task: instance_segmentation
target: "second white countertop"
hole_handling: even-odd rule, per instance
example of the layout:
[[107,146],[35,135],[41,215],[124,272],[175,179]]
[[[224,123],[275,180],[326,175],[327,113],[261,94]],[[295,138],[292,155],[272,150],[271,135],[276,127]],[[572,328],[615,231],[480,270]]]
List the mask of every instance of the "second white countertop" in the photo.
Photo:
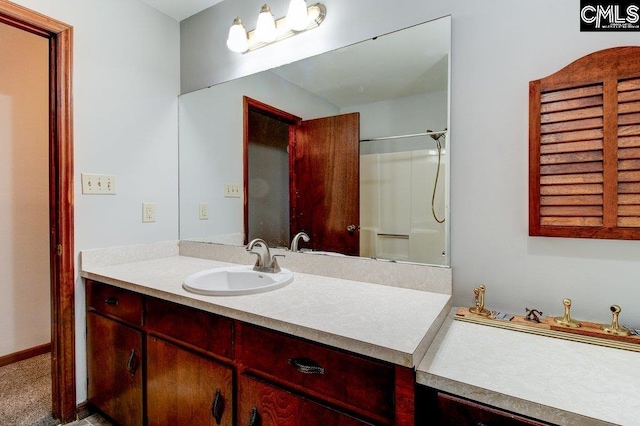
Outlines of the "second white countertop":
[[451,295],[442,294],[294,272],[294,281],[286,287],[265,293],[239,296],[206,296],[189,293],[181,287],[184,279],[193,273],[208,269],[232,264],[224,262],[184,256],[173,256],[107,266],[84,267],[80,276],[87,278],[261,326],[407,367],[414,367],[419,363],[451,308]]
[[640,363],[640,353],[559,339],[453,320],[455,308],[443,325],[417,370],[417,382],[430,387],[534,418],[562,425],[590,426],[610,424],[629,425],[640,425],[640,371],[637,367]]

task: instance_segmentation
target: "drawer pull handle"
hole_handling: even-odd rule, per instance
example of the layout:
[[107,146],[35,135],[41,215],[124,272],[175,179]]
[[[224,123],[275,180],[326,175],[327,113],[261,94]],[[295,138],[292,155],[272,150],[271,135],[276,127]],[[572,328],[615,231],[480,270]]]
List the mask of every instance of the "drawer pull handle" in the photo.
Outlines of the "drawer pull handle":
[[114,297],[108,297],[105,299],[105,303],[108,305],[112,305],[117,306],[118,304],[118,299]]
[[255,405],[252,409],[249,420],[248,426],[259,426],[260,422],[257,408]]
[[215,393],[211,408],[212,417],[216,420],[216,424],[220,425],[223,412],[224,408],[224,401],[222,397],[220,389],[218,388]]
[[306,374],[324,374],[326,370],[314,361],[309,359],[301,358],[292,358],[287,361],[301,373]]
[[132,349],[129,358],[127,362],[127,369],[132,377],[134,377],[136,373],[137,367],[137,358],[136,356],[135,349]]

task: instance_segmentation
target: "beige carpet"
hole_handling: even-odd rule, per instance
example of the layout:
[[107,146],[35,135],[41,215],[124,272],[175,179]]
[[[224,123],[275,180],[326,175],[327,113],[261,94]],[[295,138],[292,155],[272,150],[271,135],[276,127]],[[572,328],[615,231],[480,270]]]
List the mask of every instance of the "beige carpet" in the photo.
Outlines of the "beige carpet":
[[0,424],[15,426],[45,426],[59,424],[51,418],[51,354],[45,354],[5,366],[0,367]]

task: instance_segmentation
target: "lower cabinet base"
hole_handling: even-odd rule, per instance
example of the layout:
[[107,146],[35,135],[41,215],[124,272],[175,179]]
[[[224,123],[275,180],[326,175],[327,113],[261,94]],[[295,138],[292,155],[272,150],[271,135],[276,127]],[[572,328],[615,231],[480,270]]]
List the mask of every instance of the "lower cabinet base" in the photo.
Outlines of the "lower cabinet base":
[[414,422],[415,371],[411,369],[253,325],[116,287],[87,280],[87,334],[88,402],[118,424],[125,426],[151,425],[258,426],[359,426],[370,425],[393,426],[412,426]]

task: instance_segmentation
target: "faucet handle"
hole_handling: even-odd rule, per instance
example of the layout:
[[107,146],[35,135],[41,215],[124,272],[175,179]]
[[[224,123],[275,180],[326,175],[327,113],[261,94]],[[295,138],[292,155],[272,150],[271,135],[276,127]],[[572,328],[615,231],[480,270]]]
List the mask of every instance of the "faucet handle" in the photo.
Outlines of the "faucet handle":
[[271,265],[270,263],[269,268],[273,273],[277,273],[281,271],[281,269],[277,261],[277,257],[287,257],[283,254],[274,254],[271,259]]

